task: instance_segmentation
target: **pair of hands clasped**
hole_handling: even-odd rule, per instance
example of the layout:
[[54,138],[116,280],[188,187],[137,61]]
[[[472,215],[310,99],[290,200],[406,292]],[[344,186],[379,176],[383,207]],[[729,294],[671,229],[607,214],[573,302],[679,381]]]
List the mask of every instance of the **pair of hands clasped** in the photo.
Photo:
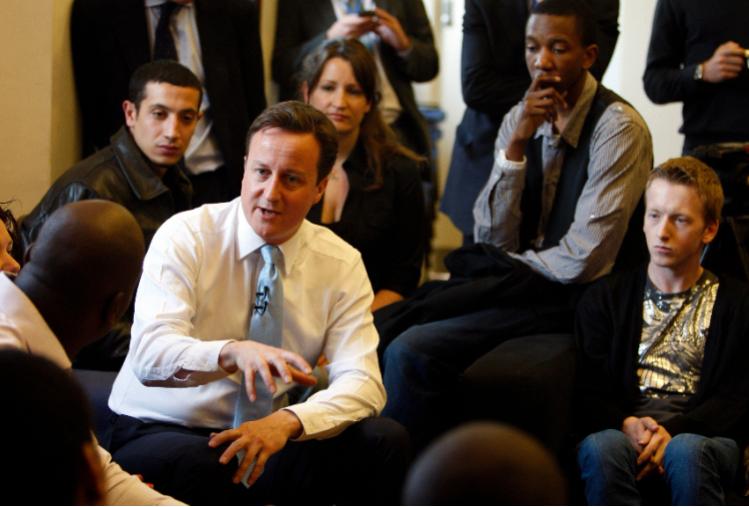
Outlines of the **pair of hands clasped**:
[[637,464],[639,471],[636,479],[640,480],[655,472],[662,475],[665,471],[663,467],[663,461],[666,448],[672,437],[666,429],[650,417],[641,417],[629,416],[622,422],[622,431],[628,438],[638,453]]
[[[254,463],[254,467],[247,482],[250,486],[261,476],[268,458],[285,447],[288,439],[298,436],[302,430],[302,424],[293,412],[286,410],[280,410],[260,419],[245,422],[238,427],[211,435],[208,446],[215,447],[231,442],[218,460],[223,464],[229,464],[242,449],[246,454],[232,478],[238,484],[250,466]],[[288,383],[293,381],[307,385],[313,385],[317,381],[310,374],[312,369],[305,359],[293,352],[247,340],[230,342],[223,347],[219,355],[219,366],[229,373],[233,373],[239,370],[244,373],[245,388],[250,400],[254,402],[257,398],[255,383],[259,375],[271,393],[275,393],[277,388],[273,377],[278,376]]]
[[411,46],[411,41],[403,29],[397,18],[377,6],[374,11],[374,15],[347,14],[338,19],[327,31],[325,36],[329,39],[338,38],[357,38],[369,32],[375,32],[382,41],[394,48],[398,52],[407,51]]

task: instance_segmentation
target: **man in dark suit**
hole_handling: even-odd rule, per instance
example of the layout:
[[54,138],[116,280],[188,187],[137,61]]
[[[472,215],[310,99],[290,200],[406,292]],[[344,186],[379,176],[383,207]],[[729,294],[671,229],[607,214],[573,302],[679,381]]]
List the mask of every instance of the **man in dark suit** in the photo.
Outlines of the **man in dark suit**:
[[[529,13],[530,0],[466,0],[463,24],[462,71],[462,90],[466,108],[463,118],[457,129],[452,158],[444,193],[441,202],[441,209],[463,233],[465,242],[472,242],[474,225],[472,210],[474,202],[490,173],[494,158],[494,143],[503,117],[522,98],[531,82],[524,58],[525,38],[525,26]],[[598,26],[597,44],[599,48],[599,57],[590,72],[600,81],[610,61],[618,36],[619,0],[588,0]]]
[[[426,156],[430,155],[430,142],[426,122],[418,110],[411,82],[429,81],[437,75],[439,63],[430,25],[421,0],[388,0],[348,2],[344,0],[279,0],[278,19],[272,67],[273,78],[280,86],[281,98],[294,98],[297,92],[294,77],[306,55],[326,39],[338,37],[358,37],[372,49],[381,66],[382,99],[380,106],[386,119],[397,132],[402,142],[418,153]],[[353,12],[348,3],[359,5],[359,12]]]
[[108,145],[110,136],[122,126],[121,103],[127,98],[129,77],[137,67],[154,58],[154,47],[159,38],[161,14],[165,8],[169,14],[162,32],[171,35],[175,59],[193,71],[200,79],[204,88],[203,119],[185,156],[187,168],[195,189],[194,204],[234,198],[240,187],[243,166],[244,136],[251,122],[266,105],[257,7],[253,1],[245,0],[74,0],[71,16],[71,39],[75,79],[83,123],[84,155]]

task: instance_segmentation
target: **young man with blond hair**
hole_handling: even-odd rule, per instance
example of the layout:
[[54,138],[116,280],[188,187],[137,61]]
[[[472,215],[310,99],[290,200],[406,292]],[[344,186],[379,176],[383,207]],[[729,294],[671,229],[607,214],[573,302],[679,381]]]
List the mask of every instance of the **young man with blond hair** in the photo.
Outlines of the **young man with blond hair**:
[[725,488],[735,476],[739,463],[739,450],[748,437],[744,422],[749,404],[749,380],[743,362],[749,349],[749,286],[715,275],[701,266],[701,254],[717,233],[724,196],[716,173],[695,158],[683,157],[667,161],[652,172],[647,185],[644,230],[650,256],[649,263],[638,270],[608,277],[591,287],[578,306],[576,330],[580,354],[579,400],[580,428],[588,435],[579,446],[578,458],[588,504],[632,505],[641,503],[641,486],[665,477],[674,504],[725,504]]

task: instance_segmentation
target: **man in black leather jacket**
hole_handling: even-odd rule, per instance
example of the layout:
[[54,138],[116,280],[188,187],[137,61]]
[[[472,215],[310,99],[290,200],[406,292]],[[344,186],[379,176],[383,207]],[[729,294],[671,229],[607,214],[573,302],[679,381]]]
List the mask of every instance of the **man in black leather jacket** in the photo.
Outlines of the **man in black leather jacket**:
[[[116,202],[127,208],[135,217],[144,234],[147,246],[159,226],[173,214],[191,208],[192,188],[183,168],[183,156],[200,115],[201,88],[199,80],[190,70],[173,61],[156,61],[142,66],[135,71],[130,81],[129,98],[123,104],[126,125],[111,137],[111,144],[70,168],[55,181],[40,202],[22,222],[20,227],[24,250],[33,242],[46,219],[58,208],[68,203],[88,199],[103,199]],[[132,311],[128,313],[106,337],[83,350],[76,361],[76,366],[97,369],[119,369],[128,349]]]

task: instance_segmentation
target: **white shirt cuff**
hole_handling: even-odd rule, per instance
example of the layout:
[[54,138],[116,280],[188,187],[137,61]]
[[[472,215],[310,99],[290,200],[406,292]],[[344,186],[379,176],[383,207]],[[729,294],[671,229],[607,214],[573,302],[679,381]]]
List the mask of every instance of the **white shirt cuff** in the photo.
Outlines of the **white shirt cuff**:
[[496,164],[500,169],[505,170],[513,171],[524,170],[527,164],[527,160],[524,154],[522,161],[512,161],[507,159],[505,150],[500,148],[499,153],[496,162]]

